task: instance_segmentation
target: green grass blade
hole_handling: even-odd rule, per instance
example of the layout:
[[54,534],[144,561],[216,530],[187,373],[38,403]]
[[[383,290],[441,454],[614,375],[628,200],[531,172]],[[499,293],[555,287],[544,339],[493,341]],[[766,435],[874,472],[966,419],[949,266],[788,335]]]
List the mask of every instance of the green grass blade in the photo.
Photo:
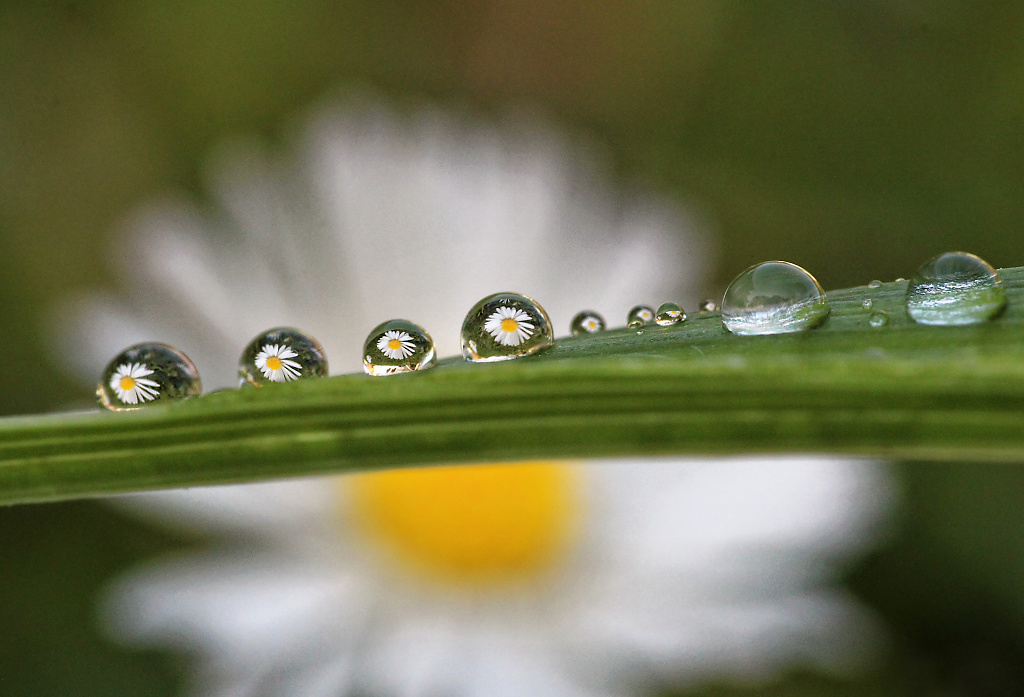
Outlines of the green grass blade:
[[[902,305],[906,281],[830,292],[832,314],[823,327],[800,334],[741,338],[723,330],[718,314],[698,314],[677,326],[614,330],[592,336],[564,338],[540,356],[505,363],[472,365],[453,358],[424,373],[375,378],[349,375],[264,388],[215,393],[183,403],[131,412],[51,415],[0,419],[0,503],[52,500],[142,490],[437,463],[638,455],[803,452],[869,455],[890,458],[961,459],[1024,462],[1024,268],[1002,270],[1010,305],[999,319],[971,327],[924,327],[910,322]],[[867,323],[873,310],[889,313],[889,324],[877,329]]]

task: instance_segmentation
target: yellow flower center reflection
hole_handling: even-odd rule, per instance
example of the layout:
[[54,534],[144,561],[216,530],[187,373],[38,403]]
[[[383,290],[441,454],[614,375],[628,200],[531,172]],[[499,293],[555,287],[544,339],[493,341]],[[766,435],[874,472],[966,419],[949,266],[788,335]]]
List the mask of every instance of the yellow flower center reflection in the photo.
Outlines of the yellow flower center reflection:
[[279,357],[275,356],[271,356],[266,359],[266,364],[267,368],[273,371],[281,370],[282,365],[282,361]]
[[129,376],[125,376],[120,379],[120,386],[121,390],[126,392],[132,390],[135,386],[135,380]]
[[452,583],[483,585],[521,580],[549,569],[566,553],[578,534],[580,514],[580,482],[577,468],[554,462],[528,462],[522,463],[398,470],[352,476],[343,480],[352,495],[352,509],[356,525],[403,564],[434,579]]
[[391,339],[388,343],[388,348],[394,351],[399,350],[403,348],[401,340],[395,339]]
[[515,332],[518,328],[518,323],[515,319],[507,318],[501,321],[501,330],[507,333],[511,333]]

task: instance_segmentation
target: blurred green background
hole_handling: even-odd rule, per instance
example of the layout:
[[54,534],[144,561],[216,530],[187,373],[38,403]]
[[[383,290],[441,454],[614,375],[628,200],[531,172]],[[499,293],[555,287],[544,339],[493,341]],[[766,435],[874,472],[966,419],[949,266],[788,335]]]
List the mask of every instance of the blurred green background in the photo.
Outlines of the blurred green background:
[[[125,212],[154,195],[177,187],[202,197],[204,155],[226,136],[258,134],[273,143],[318,98],[350,88],[378,90],[399,104],[431,100],[486,114],[526,108],[609,147],[618,177],[691,198],[713,217],[721,249],[714,292],[751,263],[771,258],[791,260],[811,270],[827,289],[910,275],[921,262],[942,251],[965,248],[998,266],[1024,265],[1018,228],[1024,216],[1024,4],[906,0],[736,2],[659,0],[511,0],[416,2],[409,0],[266,0],[258,5],[228,0],[80,0],[69,2],[6,0],[0,7],[0,274],[7,342],[0,343],[0,409],[7,414],[40,412],[89,397],[89,390],[58,370],[47,344],[45,319],[56,301],[90,288],[116,289],[112,241]],[[895,635],[894,649],[875,671],[845,683],[801,674],[771,688],[771,694],[1024,694],[1024,471],[1008,467],[909,463],[898,466],[905,496],[900,531],[888,547],[848,571],[853,587],[886,617]],[[98,637],[94,625],[96,590],[116,571],[183,542],[88,502],[0,509],[0,695],[167,695],[181,682],[181,658],[128,652]],[[743,686],[708,687],[708,694],[746,694]]]

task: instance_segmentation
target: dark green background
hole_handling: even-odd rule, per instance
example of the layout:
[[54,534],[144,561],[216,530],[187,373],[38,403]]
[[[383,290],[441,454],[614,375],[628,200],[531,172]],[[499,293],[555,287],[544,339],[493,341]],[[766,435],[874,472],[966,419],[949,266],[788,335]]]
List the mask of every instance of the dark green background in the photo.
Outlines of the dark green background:
[[[751,263],[775,257],[802,264],[828,289],[909,275],[928,257],[954,248],[975,252],[998,266],[1024,265],[1018,229],[1024,214],[1024,4],[894,0],[795,2],[698,2],[622,0],[447,2],[271,0],[253,4],[232,0],[39,2],[8,0],[0,6],[0,270],[6,341],[0,344],[2,413],[38,412],[90,396],[88,390],[59,371],[47,345],[45,318],[56,300],[92,288],[117,289],[110,272],[121,264],[111,243],[124,213],[143,200],[176,187],[203,196],[203,156],[225,137],[241,134],[279,141],[313,100],[350,89],[376,89],[401,106],[437,101],[484,116],[528,109],[609,147],[618,177],[691,198],[712,215],[721,246],[716,289]],[[795,675],[770,694],[1024,694],[1024,523],[1024,474],[1016,467],[917,464],[899,467],[906,498],[900,533],[888,548],[850,570],[851,582],[894,626],[895,646],[876,673],[841,685],[812,675]],[[93,628],[95,592],[118,569],[182,543],[91,503],[0,509],[0,695],[168,695],[180,677],[180,658],[127,653],[100,638]],[[716,695],[744,689],[719,686]]]

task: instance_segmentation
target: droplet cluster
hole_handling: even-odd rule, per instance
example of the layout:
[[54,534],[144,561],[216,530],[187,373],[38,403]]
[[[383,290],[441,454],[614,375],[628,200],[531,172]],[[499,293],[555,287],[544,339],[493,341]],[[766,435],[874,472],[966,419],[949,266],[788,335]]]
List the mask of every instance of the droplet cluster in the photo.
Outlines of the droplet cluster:
[[[730,282],[720,304],[708,299],[698,305],[701,317],[720,310],[723,328],[736,335],[765,335],[801,332],[820,326],[830,317],[830,302],[815,278],[803,268],[785,261],[768,261],[746,269]],[[1000,316],[1007,304],[1006,291],[998,272],[983,259],[964,252],[948,252],[925,262],[906,286],[905,314],[918,325],[959,326],[982,323]],[[114,411],[132,410],[199,395],[202,391],[198,370],[183,352],[162,343],[141,343],[125,349],[107,364],[96,391],[99,404]],[[535,354],[552,346],[554,338],[551,321],[542,306],[527,296],[506,292],[487,296],[474,305],[464,319],[460,336],[463,356],[469,362],[505,361]],[[313,337],[295,328],[279,327],[260,333],[243,349],[238,367],[239,386],[259,387],[327,376],[329,366],[322,346]],[[396,319],[381,323],[369,333],[363,347],[363,368],[369,376],[385,376],[424,370],[436,365],[434,341],[423,327],[408,320]],[[648,305],[635,305],[626,316],[626,326],[641,335],[645,326],[671,327],[688,319],[682,306],[668,301],[654,310]],[[575,337],[605,332],[605,319],[596,311],[584,310],[573,316],[569,329]],[[879,309],[871,297],[860,302],[868,326],[878,329],[889,325],[892,311]],[[866,287],[879,290],[884,284],[874,279]]]

